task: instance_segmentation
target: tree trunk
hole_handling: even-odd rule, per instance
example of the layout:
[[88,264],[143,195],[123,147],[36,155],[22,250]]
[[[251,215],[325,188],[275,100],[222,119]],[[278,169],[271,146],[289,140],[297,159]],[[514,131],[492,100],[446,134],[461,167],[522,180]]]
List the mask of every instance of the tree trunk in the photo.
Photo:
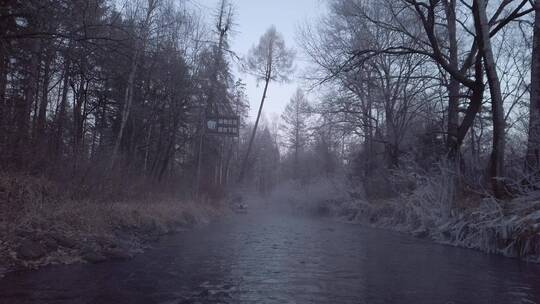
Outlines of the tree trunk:
[[[45,48],[43,44],[45,42],[42,40],[40,40],[40,48],[38,52],[37,65],[36,70],[37,68],[37,73],[35,79],[35,85],[34,92],[35,96],[33,97],[34,101],[33,107],[33,111],[31,111],[33,114],[32,121],[31,138],[34,145],[37,141],[37,124],[39,109],[40,101],[41,103],[40,97],[41,89],[40,85],[42,85],[42,65],[43,59],[42,61],[43,53]],[[36,151],[33,148],[32,151]]]
[[502,179],[504,178],[505,131],[505,122],[502,96],[498,74],[497,76],[496,64],[493,53],[489,33],[490,32],[486,11],[486,4],[484,0],[478,0],[473,2],[473,10],[476,32],[478,36],[479,50],[484,60],[484,64],[490,91],[492,108],[493,126],[493,140],[491,157],[490,162],[490,175],[494,193],[497,198],[501,198],[505,193],[504,183]]
[[34,99],[36,95],[36,79],[39,67],[38,56],[37,54],[39,49],[37,41],[34,41],[33,51],[31,55],[30,61],[25,78],[24,92],[25,90],[24,99],[15,101],[15,117],[16,131],[13,133],[12,144],[13,149],[12,154],[13,163],[17,169],[22,169],[27,159],[30,127],[31,112],[31,108],[35,101]]
[[532,56],[530,94],[530,103],[529,107],[530,111],[528,141],[526,161],[527,168],[532,174],[532,183],[540,176],[540,1],[536,0],[534,3],[535,15]]
[[[450,75],[450,81],[448,85],[449,98],[448,111],[447,142],[447,146],[450,158],[453,158],[459,154],[458,136],[459,118],[459,104],[460,82],[454,77]],[[456,5],[456,0],[448,0],[446,3],[446,10],[449,45],[449,64],[457,70],[459,69],[458,64],[458,49],[456,31],[456,17],[455,13]]]
[[45,67],[42,85],[41,103],[40,103],[36,126],[36,147],[38,155],[43,159],[47,158],[46,157],[46,145],[47,141],[46,136],[46,124],[47,116],[46,118],[48,103],[48,96],[50,77],[50,67],[52,59],[52,54],[49,52],[46,56],[44,64],[45,64]]
[[168,165],[171,157],[172,155],[171,151],[172,152],[174,145],[175,142],[174,135],[171,135],[168,145],[166,149],[164,157],[162,163],[161,162],[161,167],[158,174],[158,181],[161,181]]
[[133,97],[133,89],[136,72],[137,63],[138,51],[136,50],[134,55],[132,61],[124,98],[124,103],[121,115],[121,121],[120,126],[117,137],[115,143],[112,156],[112,167],[113,167],[119,152],[120,147],[124,133],[125,128],[128,120],[131,109]]
[[67,102],[68,93],[69,89],[70,71],[70,64],[69,59],[65,58],[65,63],[63,77],[62,94],[61,98],[58,112],[56,120],[56,131],[54,147],[54,154],[57,159],[60,158],[63,152],[63,139],[65,122]]
[[300,138],[300,106],[300,100],[296,100],[295,113],[295,143],[294,150],[295,148],[294,155],[294,177],[298,179],[300,176],[300,172],[299,160]]
[[475,84],[472,89],[472,96],[470,97],[470,101],[464,117],[458,129],[457,143],[458,149],[462,145],[467,134],[467,133],[472,126],[475,120],[476,116],[480,110],[482,105],[484,94],[485,87],[483,77],[484,71],[482,63],[482,56],[476,56],[475,69]]
[[149,33],[148,33],[152,15],[158,4],[158,0],[148,0],[148,7],[146,12],[146,16],[143,22],[141,30],[142,45],[140,47],[135,44],[135,51],[131,63],[124,99],[124,103],[121,118],[121,122],[119,130],[113,150],[111,161],[111,167],[114,167],[115,162],[118,155],[125,129],[131,110],[133,99],[133,90],[139,57],[141,53],[144,53]]
[[83,148],[82,149],[83,139],[83,129],[84,119],[82,111],[85,97],[86,99],[85,89],[86,91],[84,78],[81,74],[81,77],[75,100],[73,107],[73,131],[74,129],[73,138],[73,150],[75,162],[75,165],[77,165],[78,160],[82,158]]
[[144,159],[143,170],[146,175],[148,172],[148,163],[150,151],[151,142],[153,130],[153,125],[151,121],[150,124],[147,136],[146,135],[145,146],[145,150]]
[[242,163],[242,165],[238,181],[239,183],[243,180],[247,166],[248,161],[250,152],[251,152],[253,143],[256,133],[259,122],[263,107],[271,77],[269,75],[266,79],[262,97],[255,124],[251,135],[246,154]]
[[[7,137],[6,130],[7,122],[9,118],[8,115],[8,104],[6,100],[6,92],[8,69],[8,62],[7,57],[5,53],[4,48],[0,48],[0,151],[6,151],[7,142],[6,141]],[[5,154],[0,157],[0,165],[2,165],[5,160]]]

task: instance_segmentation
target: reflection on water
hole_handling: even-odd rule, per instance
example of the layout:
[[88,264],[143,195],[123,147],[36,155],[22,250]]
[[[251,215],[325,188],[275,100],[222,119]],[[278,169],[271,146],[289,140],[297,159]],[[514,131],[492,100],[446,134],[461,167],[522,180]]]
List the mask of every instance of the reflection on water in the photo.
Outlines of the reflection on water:
[[260,212],[227,219],[204,228],[165,239],[154,249],[127,262],[112,262],[95,265],[83,265],[51,267],[36,272],[13,274],[0,281],[0,303],[252,303],[505,303],[538,303],[540,299],[540,265],[525,263],[473,251],[438,245],[428,242],[389,232],[317,219],[301,218]]

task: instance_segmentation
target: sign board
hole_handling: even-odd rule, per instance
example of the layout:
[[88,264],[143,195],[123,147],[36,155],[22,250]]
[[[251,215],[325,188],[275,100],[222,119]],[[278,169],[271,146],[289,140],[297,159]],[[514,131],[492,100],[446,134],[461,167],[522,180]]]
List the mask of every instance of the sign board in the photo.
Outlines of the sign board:
[[206,118],[206,133],[211,134],[226,136],[230,136],[237,137],[239,136],[239,129],[240,125],[238,116],[214,116]]

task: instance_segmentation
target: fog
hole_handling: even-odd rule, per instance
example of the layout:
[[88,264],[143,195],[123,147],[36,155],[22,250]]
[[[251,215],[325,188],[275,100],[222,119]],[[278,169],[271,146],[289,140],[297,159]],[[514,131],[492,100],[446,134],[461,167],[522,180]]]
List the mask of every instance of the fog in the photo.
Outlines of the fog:
[[540,225],[540,83],[540,2],[524,0],[487,1],[345,0],[260,1],[228,0],[16,0],[0,2],[0,303],[540,303]]

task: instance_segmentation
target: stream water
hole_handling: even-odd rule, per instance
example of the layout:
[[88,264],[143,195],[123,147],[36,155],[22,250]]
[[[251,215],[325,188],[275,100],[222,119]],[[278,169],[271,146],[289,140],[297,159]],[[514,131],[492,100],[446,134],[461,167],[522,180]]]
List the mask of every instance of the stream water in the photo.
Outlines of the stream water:
[[540,303],[540,266],[475,251],[445,246],[396,233],[322,219],[287,215],[261,210],[223,219],[205,227],[164,238],[151,249],[129,261],[115,261],[92,265],[51,266],[37,271],[14,273],[0,280],[0,303],[115,303],[299,303],[365,303],[369,304],[382,303],[492,303]]

